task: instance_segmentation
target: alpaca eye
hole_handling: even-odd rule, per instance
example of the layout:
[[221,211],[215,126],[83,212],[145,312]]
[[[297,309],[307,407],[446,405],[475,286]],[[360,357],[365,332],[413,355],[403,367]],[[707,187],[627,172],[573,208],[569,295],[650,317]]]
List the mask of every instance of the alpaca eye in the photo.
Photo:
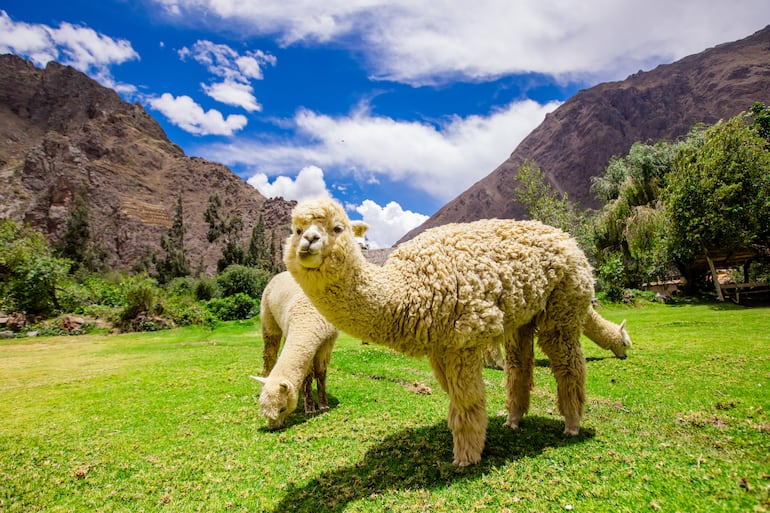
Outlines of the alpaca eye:
[[343,232],[344,228],[342,225],[335,225],[334,229],[332,230],[336,233],[339,234]]
[[302,234],[302,230],[298,228],[297,228],[295,232],[297,236],[300,236]]
[[284,413],[287,409],[287,407],[284,407],[280,409],[279,412],[280,413]]

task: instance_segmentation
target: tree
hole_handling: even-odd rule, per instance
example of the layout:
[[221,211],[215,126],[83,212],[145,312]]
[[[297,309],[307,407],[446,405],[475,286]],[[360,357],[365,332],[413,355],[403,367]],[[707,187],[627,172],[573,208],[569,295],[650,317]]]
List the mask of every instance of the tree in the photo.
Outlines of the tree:
[[260,214],[257,224],[253,227],[249,244],[245,257],[244,264],[248,266],[261,268],[270,271],[272,267],[270,263],[272,259],[272,255],[269,251],[266,238],[264,219],[262,214]]
[[57,255],[72,262],[70,271],[74,273],[82,269],[91,272],[100,270],[100,263],[103,259],[103,255],[98,255],[91,237],[90,222],[90,207],[87,192],[83,187],[74,196],[70,216],[63,236],[55,245]]
[[189,261],[184,243],[184,238],[186,231],[184,224],[184,217],[182,197],[179,195],[176,201],[172,224],[167,235],[161,237],[160,246],[164,250],[165,254],[164,258],[156,263],[156,267],[157,279],[161,284],[166,283],[177,277],[182,277],[190,275],[190,266]]
[[31,314],[46,314],[58,308],[57,287],[64,280],[71,265],[70,260],[54,257],[48,241],[43,234],[29,227],[9,219],[1,219],[0,224],[0,309],[7,311],[24,311]]
[[[603,207],[593,219],[592,247],[601,281],[605,275],[621,283],[602,283],[603,286],[616,288],[637,287],[665,273],[668,266],[663,254],[661,236],[665,222],[664,208],[660,196],[665,177],[671,169],[677,145],[661,141],[652,145],[635,143],[624,157],[614,156],[610,161],[603,175],[592,179],[592,192],[605,203]],[[602,268],[606,265],[613,271],[605,273]]]
[[517,186],[514,192],[514,199],[525,208],[528,217],[559,228],[570,233],[584,245],[586,232],[586,217],[585,213],[578,212],[575,207],[569,200],[567,194],[561,194],[549,183],[544,172],[531,161],[527,160],[519,166],[516,178]]
[[747,114],[742,113],[724,122],[720,122],[693,135],[696,143],[683,146],[668,177],[664,198],[668,217],[667,243],[669,255],[685,276],[695,256],[715,248],[731,250],[743,249],[754,243],[768,241],[770,237],[770,158],[760,124],[747,124]]
[[222,239],[224,244],[222,251],[222,256],[217,263],[217,267],[218,271],[222,271],[230,265],[237,264],[243,264],[245,255],[243,249],[240,245],[241,234],[243,227],[243,220],[238,216],[222,213],[222,201],[217,193],[209,197],[209,204],[204,214],[204,218],[209,226],[207,237],[209,242],[212,243]]

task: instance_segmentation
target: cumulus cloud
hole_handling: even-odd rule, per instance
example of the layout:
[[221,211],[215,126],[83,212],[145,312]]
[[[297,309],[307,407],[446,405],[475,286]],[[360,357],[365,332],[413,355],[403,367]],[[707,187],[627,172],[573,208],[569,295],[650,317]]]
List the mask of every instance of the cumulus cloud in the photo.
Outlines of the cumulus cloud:
[[189,96],[184,96],[175,97],[167,92],[158,97],[149,98],[148,103],[154,109],[162,113],[170,122],[188,132],[198,135],[230,135],[246,126],[247,120],[243,115],[229,115],[225,118],[220,111],[212,109],[206,111]]
[[308,166],[299,171],[295,179],[288,176],[279,176],[271,183],[267,174],[259,173],[249,178],[248,183],[255,187],[260,193],[269,198],[283,197],[284,199],[300,201],[323,197],[331,197],[325,183],[323,170],[316,166]]
[[221,103],[242,108],[248,112],[261,111],[263,107],[257,101],[253,93],[253,89],[250,85],[231,81],[226,81],[209,85],[203,85],[204,92],[212,98]]
[[214,144],[196,149],[206,157],[233,166],[246,166],[270,175],[294,174],[297,161],[321,167],[335,177],[353,177],[363,183],[376,183],[383,176],[394,182],[404,181],[441,201],[449,200],[489,173],[508,157],[513,148],[557,106],[556,102],[543,105],[528,100],[512,103],[485,116],[449,117],[438,125],[422,122],[406,122],[372,114],[363,106],[349,115],[329,116],[306,110],[299,111],[291,123],[298,137],[288,141],[256,141],[243,139],[224,144]]
[[276,60],[275,56],[258,50],[248,51],[242,55],[228,45],[215,43],[205,40],[199,40],[191,47],[183,47],[178,53],[183,60],[191,58],[208,69],[210,73],[223,80],[212,84],[202,84],[204,92],[212,98],[222,103],[243,108],[249,112],[261,111],[262,107],[258,102],[253,92],[250,80],[263,80],[263,65],[275,65]]
[[[397,202],[392,201],[383,207],[371,200],[366,199],[359,205],[349,205],[348,209],[357,212],[370,227],[366,235],[372,249],[390,247],[408,231],[418,226],[427,220],[428,216],[403,209]],[[323,170],[316,166],[308,166],[299,171],[295,179],[284,175],[276,177],[271,183],[269,177],[263,173],[259,173],[249,178],[248,183],[255,187],[260,193],[269,198],[281,197],[287,200],[303,201],[310,199],[331,197],[324,176]]]
[[288,3],[280,0],[155,0],[171,18],[189,20],[194,17],[252,34],[277,36],[285,45],[337,40],[349,45],[362,42],[356,49],[364,54],[373,76],[412,84],[435,83],[460,76],[478,79],[528,71],[556,75],[584,75],[606,79],[623,77],[654,62],[677,59],[715,44],[747,36],[751,31],[761,29],[770,17],[770,4],[765,0],[748,0],[740,2],[719,2],[651,0],[641,3],[631,0],[586,0],[571,3],[558,0],[487,0],[476,2],[470,10],[466,3],[449,0],[437,0],[429,5],[411,0],[335,0],[324,2],[305,0]]
[[57,28],[46,25],[16,22],[4,11],[0,10],[0,53],[13,53],[27,58],[40,67],[53,60],[69,65],[91,76],[107,87],[126,90],[134,88],[121,84],[116,84],[109,70],[110,66],[132,60],[138,60],[139,56],[128,40],[114,39],[99,33],[90,28],[62,22]]
[[354,207],[354,210],[360,214],[362,218],[369,226],[366,236],[370,243],[370,249],[376,249],[390,247],[406,233],[426,221],[428,216],[403,209],[398,203],[392,201],[383,207],[371,200],[364,200],[361,205]]

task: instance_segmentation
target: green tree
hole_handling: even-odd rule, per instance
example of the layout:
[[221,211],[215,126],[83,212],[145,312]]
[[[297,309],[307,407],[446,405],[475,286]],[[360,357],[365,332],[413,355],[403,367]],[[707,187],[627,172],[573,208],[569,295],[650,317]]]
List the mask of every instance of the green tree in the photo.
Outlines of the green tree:
[[[606,264],[613,272],[600,273],[600,284],[606,289],[610,287],[617,288],[636,287],[665,273],[668,266],[663,253],[661,236],[666,220],[663,204],[660,200],[661,191],[677,150],[677,145],[661,141],[652,145],[635,143],[624,157],[614,156],[610,161],[603,175],[592,179],[592,192],[605,204],[592,220],[592,247],[599,271]],[[617,283],[602,283],[602,275],[621,282]],[[623,262],[623,266],[619,267],[617,262]],[[617,269],[624,269],[622,274]]]
[[156,263],[156,267],[157,279],[161,284],[170,282],[173,278],[188,276],[190,273],[190,266],[189,261],[184,243],[184,238],[186,231],[184,224],[184,215],[182,198],[180,194],[176,200],[172,224],[167,235],[161,237],[160,244],[165,253],[164,258]]
[[261,213],[257,223],[252,229],[249,245],[245,255],[244,264],[253,267],[259,267],[267,270],[271,270],[270,260],[273,258],[269,252],[269,248],[267,244],[264,220]]
[[549,182],[545,174],[534,162],[527,160],[518,167],[516,179],[518,185],[514,191],[514,200],[523,206],[528,217],[561,229],[576,237],[585,248],[587,222],[587,213],[579,212],[569,200],[567,194],[561,194]]
[[74,273],[83,270],[90,272],[95,272],[101,270],[101,264],[105,256],[102,252],[97,250],[91,236],[90,207],[86,188],[82,188],[74,195],[69,219],[63,237],[54,245],[58,256],[70,260],[72,264],[70,271]]
[[0,309],[8,311],[24,311],[31,314],[47,314],[58,308],[57,288],[67,275],[71,262],[66,259],[54,257],[49,243],[43,234],[29,227],[9,219],[1,219],[0,224]]
[[238,216],[232,215],[222,212],[223,207],[222,202],[218,194],[215,194],[209,197],[209,204],[204,214],[204,218],[209,226],[207,237],[210,243],[223,240],[222,258],[218,259],[217,266],[218,271],[222,271],[230,265],[244,263],[245,255],[243,248],[239,245],[243,228],[243,220]]
[[770,156],[759,124],[747,124],[747,115],[743,113],[724,122],[720,122],[694,135],[694,144],[684,145],[675,160],[672,172],[668,176],[664,198],[669,219],[666,241],[670,257],[685,276],[689,276],[689,267],[696,255],[710,249],[742,250],[753,243],[768,241],[770,237]]

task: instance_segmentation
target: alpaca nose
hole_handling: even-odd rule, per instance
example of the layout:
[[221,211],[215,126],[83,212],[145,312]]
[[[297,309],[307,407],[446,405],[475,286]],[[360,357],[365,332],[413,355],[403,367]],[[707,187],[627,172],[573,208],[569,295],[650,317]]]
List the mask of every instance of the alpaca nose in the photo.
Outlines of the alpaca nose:
[[306,240],[311,244],[316,241],[320,239],[320,235],[314,232],[306,232],[303,237]]

